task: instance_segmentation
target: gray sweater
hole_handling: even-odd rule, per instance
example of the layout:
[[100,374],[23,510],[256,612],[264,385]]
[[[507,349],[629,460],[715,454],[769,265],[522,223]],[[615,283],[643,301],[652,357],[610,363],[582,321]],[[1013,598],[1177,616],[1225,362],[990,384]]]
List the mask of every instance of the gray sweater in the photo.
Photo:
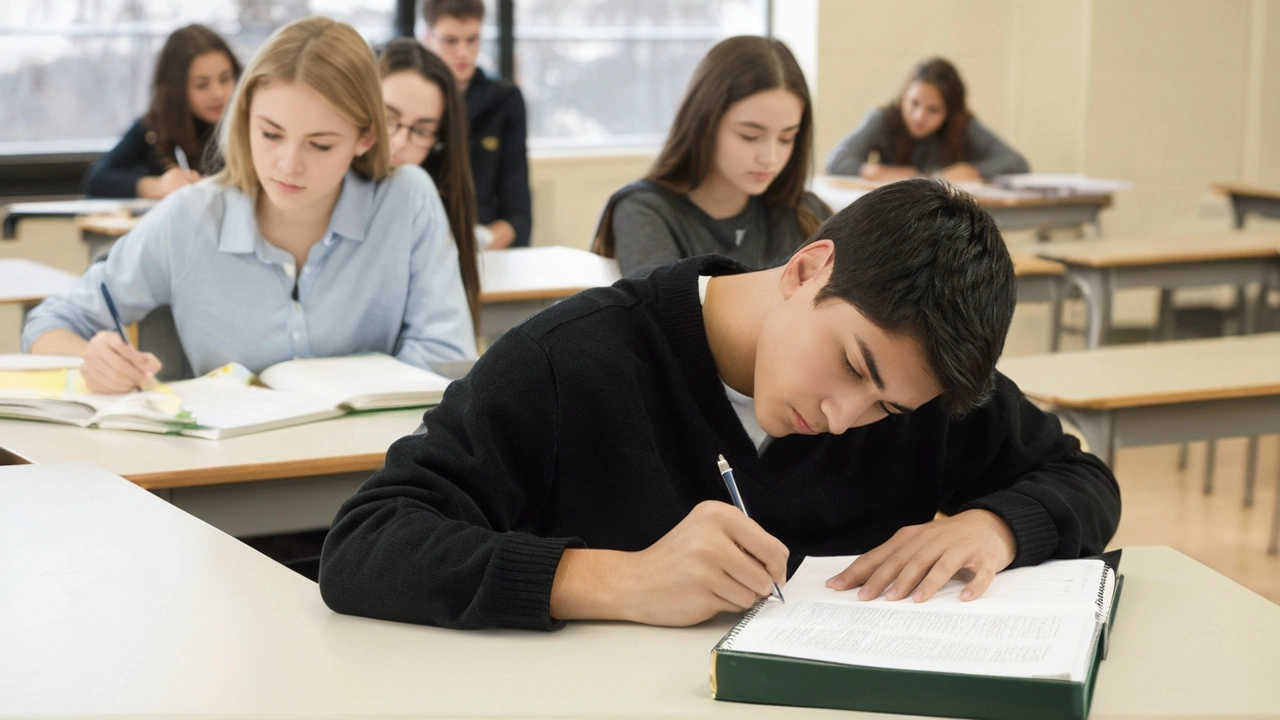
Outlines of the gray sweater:
[[[732,218],[713,219],[684,195],[641,181],[624,187],[611,198],[606,209],[613,208],[611,222],[615,240],[615,255],[623,275],[632,276],[641,275],[655,267],[684,258],[707,254],[721,254],[754,269],[771,267],[785,261],[807,238],[801,231],[796,210],[769,205],[760,197],[752,197],[743,212]],[[820,222],[833,214],[823,201],[807,192],[804,201]]]
[[[872,150],[879,152],[882,164],[890,164],[891,157],[889,125],[885,116],[886,108],[875,108],[867,112],[859,126],[838,143],[827,158],[826,172],[830,174],[857,176]],[[967,130],[967,155],[964,160],[976,167],[984,179],[990,179],[998,175],[1029,172],[1029,165],[1023,157],[988,129],[975,117],[970,117]],[[911,164],[921,173],[932,173],[942,169],[942,140],[937,132],[915,143],[911,153]]]

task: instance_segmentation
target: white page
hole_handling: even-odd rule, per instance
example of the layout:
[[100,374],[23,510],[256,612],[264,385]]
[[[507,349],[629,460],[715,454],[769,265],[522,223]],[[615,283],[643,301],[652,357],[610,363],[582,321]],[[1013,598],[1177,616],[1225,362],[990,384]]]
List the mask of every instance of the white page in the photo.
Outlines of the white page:
[[323,399],[247,385],[231,376],[212,376],[171,383],[169,387],[181,398],[183,407],[193,415],[196,423],[203,427],[229,430],[277,423],[294,418],[320,419],[339,415],[343,413]]
[[365,354],[356,356],[296,359],[271,366],[259,374],[262,383],[274,389],[325,398],[332,406],[348,402],[356,409],[379,407],[403,407],[437,402],[451,381],[442,376],[382,354]]
[[854,557],[812,558],[807,558],[783,590],[788,602],[767,601],[725,646],[737,651],[791,656],[838,663],[913,670],[1025,677],[1068,677],[1082,681],[1088,665],[1081,662],[1081,643],[1090,643],[1096,623],[1095,602],[1104,567],[1101,562],[1056,562],[999,573],[982,599],[962,603],[958,596],[966,583],[952,579],[928,602],[874,600],[857,601],[856,590],[840,592],[825,587],[825,581],[847,567]]
[[82,358],[72,356],[33,354],[0,354],[0,371],[44,370],[50,369],[78,368],[83,362]]

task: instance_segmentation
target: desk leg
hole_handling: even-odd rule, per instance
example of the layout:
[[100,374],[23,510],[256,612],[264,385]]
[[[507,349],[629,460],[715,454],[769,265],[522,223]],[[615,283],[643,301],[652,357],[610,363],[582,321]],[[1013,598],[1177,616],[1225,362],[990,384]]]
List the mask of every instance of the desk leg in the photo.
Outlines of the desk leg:
[[1277,481],[1275,504],[1271,526],[1269,543],[1267,549],[1268,553],[1274,555],[1280,554],[1280,476]]
[[1230,197],[1236,230],[1244,227],[1245,221],[1246,211],[1238,196],[1232,193]]
[[1087,349],[1095,349],[1101,346],[1108,334],[1111,312],[1111,292],[1113,281],[1109,274],[1089,268],[1080,268],[1069,272],[1068,281],[1079,289],[1086,306],[1086,327],[1085,332]]
[[1110,410],[1096,411],[1083,411],[1055,408],[1054,411],[1068,418],[1078,428],[1088,444],[1090,452],[1099,457],[1114,473],[1115,452],[1116,452],[1113,414]]
[[1060,345],[1061,323],[1062,319],[1064,288],[1062,283],[1055,280],[1049,284],[1049,352],[1058,352]]
[[1216,440],[1208,439],[1206,447],[1205,471],[1203,493],[1206,496],[1212,494],[1216,457]]
[[1174,288],[1161,288],[1160,292],[1157,325],[1153,334],[1155,339],[1162,341],[1174,340],[1176,334],[1176,321],[1174,307]]
[[[1256,480],[1259,448],[1259,438],[1256,434],[1248,438],[1247,450],[1244,503],[1245,507],[1252,507],[1255,503]],[[1276,492],[1280,493],[1279,485]]]

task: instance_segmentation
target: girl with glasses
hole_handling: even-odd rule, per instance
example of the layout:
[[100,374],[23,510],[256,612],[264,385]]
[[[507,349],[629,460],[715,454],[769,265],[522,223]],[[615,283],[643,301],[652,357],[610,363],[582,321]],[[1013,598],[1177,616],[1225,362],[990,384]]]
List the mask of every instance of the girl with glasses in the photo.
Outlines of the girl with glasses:
[[391,162],[396,165],[419,165],[430,175],[440,193],[458,251],[459,267],[473,317],[478,323],[480,285],[476,253],[477,249],[476,228],[477,220],[476,197],[468,154],[466,113],[452,72],[441,59],[410,38],[399,38],[388,43],[381,52],[379,66],[387,117]]

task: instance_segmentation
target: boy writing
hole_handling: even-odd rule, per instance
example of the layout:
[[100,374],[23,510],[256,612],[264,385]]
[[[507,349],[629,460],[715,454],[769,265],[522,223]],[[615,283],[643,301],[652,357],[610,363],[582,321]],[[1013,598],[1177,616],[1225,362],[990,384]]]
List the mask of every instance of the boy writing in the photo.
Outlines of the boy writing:
[[[385,463],[340,510],[324,547],[319,587],[327,604],[341,612],[460,628],[505,627],[553,629],[572,619],[620,619],[660,625],[692,625],[723,611],[741,611],[785,581],[786,565],[807,555],[866,554],[830,582],[861,596],[926,600],[958,569],[974,572],[965,597],[978,597],[1002,568],[1101,552],[1119,522],[1119,490],[1111,473],[995,370],[1016,301],[1012,263],[992,219],[971,198],[941,181],[917,178],[876,189],[827,221],[783,267],[753,272],[716,256],[690,258],[559,303],[503,336],[424,418],[425,432],[394,443]],[[732,507],[717,470],[718,453],[729,459],[751,519]]]

